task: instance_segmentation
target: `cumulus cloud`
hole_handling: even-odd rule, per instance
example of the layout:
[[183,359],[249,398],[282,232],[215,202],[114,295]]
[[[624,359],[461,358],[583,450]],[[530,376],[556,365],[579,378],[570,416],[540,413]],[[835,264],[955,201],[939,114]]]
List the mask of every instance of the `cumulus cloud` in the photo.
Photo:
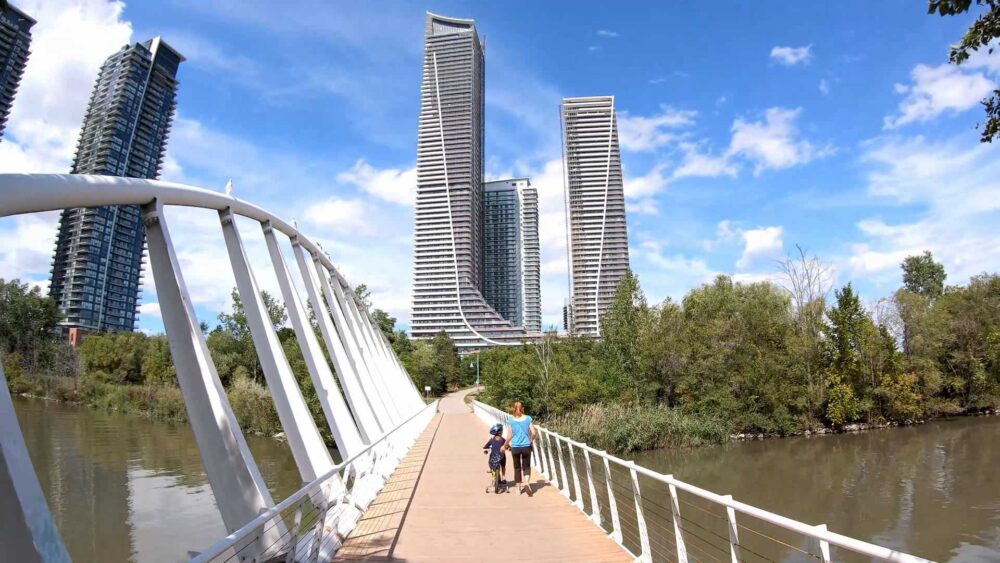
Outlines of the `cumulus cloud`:
[[683,142],[678,145],[683,154],[682,162],[673,170],[672,177],[676,179],[687,177],[713,177],[726,176],[735,177],[738,173],[738,166],[731,161],[726,155],[713,155],[703,151],[702,147],[695,143]]
[[653,166],[648,173],[642,176],[634,177],[626,176],[624,180],[624,192],[626,198],[633,199],[647,198],[658,193],[664,188],[668,180],[664,175],[665,164],[660,163]]
[[744,251],[735,265],[739,268],[746,268],[762,258],[776,258],[780,256],[783,250],[783,243],[782,238],[783,228],[779,226],[768,226],[742,231],[741,235],[744,243]]
[[758,175],[766,169],[783,169],[806,163],[816,158],[832,154],[832,147],[818,148],[808,141],[801,139],[795,123],[801,112],[801,108],[791,109],[774,107],[766,110],[761,121],[745,121],[741,119],[735,120],[732,127],[732,137],[728,154],[742,156],[754,163],[754,176]]
[[921,137],[908,138],[888,137],[868,142],[862,162],[870,167],[867,190],[876,202],[881,200],[892,205],[906,205],[918,210],[913,219],[893,222],[880,217],[865,218],[856,225],[863,238],[851,245],[845,269],[857,277],[865,276],[890,285],[899,284],[899,262],[906,256],[929,250],[947,267],[950,283],[961,283],[971,275],[1000,269],[1000,240],[996,236],[996,225],[1000,223],[1000,151],[996,146],[977,143],[971,137],[963,136],[945,141],[929,141]]
[[613,31],[607,30],[597,30],[597,35],[601,37],[610,38],[615,38],[619,37],[619,33]]
[[619,142],[622,150],[629,151],[650,151],[664,146],[683,137],[677,130],[693,125],[698,112],[687,110],[681,110],[665,106],[660,113],[649,116],[633,116],[624,111],[618,113]]
[[0,172],[32,172],[65,173],[69,171],[82,119],[100,66],[106,58],[131,40],[132,28],[129,22],[122,20],[123,2],[100,0],[63,0],[43,1],[30,0],[17,3],[19,7],[38,21],[32,31],[31,55],[18,90],[0,148]]
[[314,225],[325,227],[333,232],[342,233],[368,234],[372,232],[373,226],[368,217],[363,203],[357,199],[344,199],[332,197],[309,205],[304,218]]
[[[911,70],[911,84],[895,84],[896,93],[907,95],[899,104],[899,115],[887,116],[884,120],[884,129],[893,129],[909,123],[927,121],[947,112],[955,113],[967,110],[977,105],[996,88],[996,84],[981,72],[966,73],[953,65],[945,64],[934,66],[919,64]],[[974,61],[972,68],[991,68],[992,60],[981,56]]]
[[807,64],[811,59],[811,50],[812,44],[800,47],[778,46],[773,47],[770,53],[770,58],[783,65],[788,66],[793,66],[799,64]]
[[375,168],[362,159],[357,161],[350,170],[339,173],[336,178],[340,182],[351,184],[374,196],[387,202],[411,206],[415,203],[416,189],[416,168],[402,169],[389,168],[380,170]]

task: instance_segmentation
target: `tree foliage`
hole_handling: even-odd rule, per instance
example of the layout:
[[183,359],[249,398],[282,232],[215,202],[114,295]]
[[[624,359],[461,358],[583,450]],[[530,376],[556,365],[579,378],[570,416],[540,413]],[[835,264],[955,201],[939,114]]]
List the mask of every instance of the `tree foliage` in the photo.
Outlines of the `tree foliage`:
[[913,293],[932,299],[939,297],[944,293],[944,283],[947,276],[943,265],[934,261],[933,256],[929,251],[925,251],[922,255],[906,257],[902,264],[904,289]]
[[[991,55],[997,45],[996,41],[1000,36],[1000,0],[976,0],[974,4],[985,9],[971,25],[958,44],[950,48],[949,59],[952,64],[960,65],[968,60],[972,53],[984,49]],[[1000,133],[1000,89],[995,89],[991,95],[982,101],[986,117],[981,129],[981,142],[992,142]],[[952,16],[967,13],[973,5],[972,0],[928,0],[928,13],[943,16]]]

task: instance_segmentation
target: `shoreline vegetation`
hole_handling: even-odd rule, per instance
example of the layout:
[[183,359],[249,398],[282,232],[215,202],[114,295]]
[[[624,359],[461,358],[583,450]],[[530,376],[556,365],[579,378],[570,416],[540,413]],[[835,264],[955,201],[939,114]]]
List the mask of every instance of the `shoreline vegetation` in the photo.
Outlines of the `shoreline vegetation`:
[[901,264],[903,285],[891,295],[864,306],[851,283],[834,289],[832,267],[801,250],[780,263],[771,281],[743,283],[723,275],[688,292],[684,299],[650,306],[631,271],[622,279],[607,313],[601,318],[601,340],[547,333],[537,344],[489,349],[478,355],[484,388],[479,400],[504,409],[517,400],[542,424],[563,435],[618,454],[661,447],[687,447],[739,439],[820,434],[905,425],[963,414],[995,413],[1000,405],[1000,274],[974,275],[965,286],[945,286],[945,268],[928,252],[906,258]]
[[[995,413],[1000,403],[1000,274],[975,275],[966,286],[945,286],[945,271],[928,252],[903,261],[903,288],[865,307],[850,283],[832,292],[830,267],[801,250],[783,263],[774,281],[740,283],[725,275],[690,291],[681,301],[648,306],[635,276],[629,272],[618,286],[613,303],[601,323],[602,339],[546,334],[537,342],[514,347],[496,347],[462,359],[445,333],[426,340],[410,340],[386,312],[374,308],[371,313],[418,387],[428,386],[435,396],[474,384],[478,367],[483,387],[478,400],[504,409],[518,399],[535,418],[556,432],[618,454],[663,447],[688,447],[775,436],[809,435],[904,425],[961,414]],[[51,299],[24,283],[0,280],[0,352],[11,392],[181,422],[187,418],[165,336],[125,332],[88,335],[76,350],[54,335],[60,315]],[[239,296],[233,290],[231,311],[219,314],[216,327],[201,326],[218,373],[243,432],[274,436],[282,430],[256,355]],[[284,306],[265,292],[262,297],[304,397],[328,445],[333,442],[293,331],[287,327]],[[358,286],[358,295],[371,310],[366,287]]]

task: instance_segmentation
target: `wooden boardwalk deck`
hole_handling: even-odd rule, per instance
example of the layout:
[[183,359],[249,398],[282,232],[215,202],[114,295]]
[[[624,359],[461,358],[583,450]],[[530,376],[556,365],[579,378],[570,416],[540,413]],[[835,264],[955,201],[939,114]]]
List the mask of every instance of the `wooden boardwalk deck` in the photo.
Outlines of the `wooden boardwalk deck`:
[[[499,495],[484,492],[488,477],[485,458],[480,448],[488,438],[487,429],[464,402],[466,391],[451,394],[441,400],[438,413],[338,553],[337,560],[446,561],[629,561],[628,555],[538,475],[533,475],[534,496],[520,495],[515,491]],[[508,455],[508,478],[512,477],[511,463]]]

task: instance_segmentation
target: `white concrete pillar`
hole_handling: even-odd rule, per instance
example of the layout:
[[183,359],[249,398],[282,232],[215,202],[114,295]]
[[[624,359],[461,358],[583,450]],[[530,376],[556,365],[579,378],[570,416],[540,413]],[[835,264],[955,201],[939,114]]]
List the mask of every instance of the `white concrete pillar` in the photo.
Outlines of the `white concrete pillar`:
[[316,274],[313,269],[312,258],[296,239],[292,239],[293,249],[307,292],[310,303],[319,325],[325,343],[350,408],[358,424],[362,438],[367,445],[377,439],[384,432],[361,385],[356,368],[352,359],[348,354],[331,320],[330,314],[322,299]]
[[362,449],[364,445],[356,423],[352,416],[336,383],[293,282],[281,252],[277,238],[268,221],[261,224],[269,254],[272,262],[289,318],[293,327],[312,381],[338,449],[342,458],[346,459]]
[[250,267],[234,216],[230,209],[219,211],[225,242],[255,349],[287,440],[303,481],[308,483],[313,481],[333,467],[332,460],[306,403],[285,355]]
[[70,559],[49,511],[21,433],[7,385],[0,356],[0,440],[0,498],[5,500],[0,512],[0,543],[3,547],[3,556],[11,561],[69,563]]
[[[272,498],[246,443],[210,356],[175,254],[161,204],[155,201],[142,207],[150,265],[156,288],[164,326],[189,420],[214,497],[228,532],[237,530],[274,504]],[[260,548],[275,544],[284,532],[284,526],[280,522],[264,530],[256,548],[244,549],[241,554],[260,553]]]

